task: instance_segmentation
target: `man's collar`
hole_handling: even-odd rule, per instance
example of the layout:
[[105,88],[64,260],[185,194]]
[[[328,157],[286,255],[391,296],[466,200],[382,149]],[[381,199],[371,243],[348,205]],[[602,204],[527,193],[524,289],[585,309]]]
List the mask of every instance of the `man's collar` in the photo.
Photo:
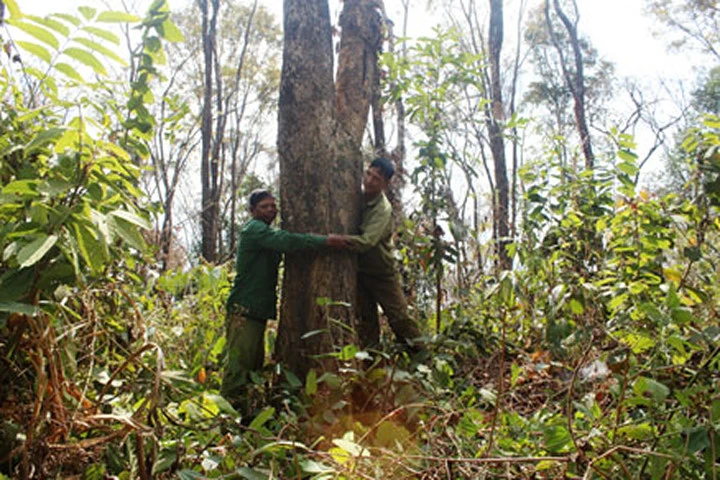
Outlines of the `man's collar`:
[[379,193],[376,197],[371,200],[367,201],[366,199],[365,204],[365,205],[371,207],[377,204],[385,195],[384,191]]

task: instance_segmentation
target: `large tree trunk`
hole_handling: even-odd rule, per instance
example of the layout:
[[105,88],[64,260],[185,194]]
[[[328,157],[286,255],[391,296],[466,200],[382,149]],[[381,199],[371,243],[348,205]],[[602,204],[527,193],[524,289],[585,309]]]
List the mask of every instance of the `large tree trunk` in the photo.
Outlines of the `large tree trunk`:
[[[363,109],[355,106],[364,98],[363,94],[354,95],[355,88],[366,92],[365,81],[346,83],[340,124],[333,75],[333,49],[327,0],[284,0],[284,45],[279,107],[278,145],[280,164],[280,182],[283,228],[298,232],[334,233],[355,231],[359,216],[361,160],[358,138],[345,132],[344,124],[362,139],[362,129],[354,117],[363,115]],[[355,302],[356,269],[353,255],[348,253],[304,252],[299,254],[286,255],[277,346],[277,358],[301,377],[313,366],[334,368],[333,362],[312,362],[312,356],[330,353],[350,340],[346,330],[338,327],[336,320],[349,326],[352,322],[352,309],[347,307]],[[346,306],[327,307],[318,304],[318,298],[327,298],[336,302],[345,302]],[[366,2],[346,2],[347,9]],[[307,332],[323,331],[302,339]],[[365,106],[364,117],[366,122],[368,112]]]
[[490,69],[491,105],[490,114],[487,120],[487,126],[489,134],[490,146],[494,162],[496,194],[494,214],[498,267],[504,270],[510,268],[510,258],[506,248],[509,241],[509,190],[502,122],[504,121],[504,112],[500,68],[500,57],[503,39],[503,19],[502,0],[490,0],[490,26],[488,44]]

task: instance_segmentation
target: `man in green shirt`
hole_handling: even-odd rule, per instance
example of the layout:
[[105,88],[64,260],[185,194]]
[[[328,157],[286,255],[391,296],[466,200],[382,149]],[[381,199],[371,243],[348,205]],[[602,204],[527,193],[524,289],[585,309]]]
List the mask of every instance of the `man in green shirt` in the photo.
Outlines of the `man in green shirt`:
[[249,207],[252,218],[244,227],[241,233],[236,258],[236,275],[227,302],[225,362],[221,391],[222,395],[237,407],[242,406],[247,396],[248,373],[262,369],[264,358],[264,334],[267,320],[276,316],[276,290],[278,267],[282,253],[306,249],[317,249],[327,246],[341,248],[347,245],[341,235],[324,236],[311,234],[293,233],[270,227],[278,212],[276,200],[268,190],[256,190],[249,196]]
[[407,302],[401,286],[393,251],[392,232],[393,234],[392,207],[385,194],[394,173],[394,167],[388,159],[380,157],[372,161],[363,176],[363,192],[365,201],[359,235],[344,237],[350,244],[350,249],[358,252],[358,282],[359,338],[363,347],[378,347],[380,332],[378,310],[379,303],[399,343],[409,344],[413,351],[423,347],[419,340],[421,333],[415,322],[409,317]]

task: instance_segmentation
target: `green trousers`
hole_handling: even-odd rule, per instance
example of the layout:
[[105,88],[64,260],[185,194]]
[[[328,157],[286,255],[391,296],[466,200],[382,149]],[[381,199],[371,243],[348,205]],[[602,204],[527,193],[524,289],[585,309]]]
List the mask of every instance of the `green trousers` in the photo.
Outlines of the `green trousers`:
[[358,277],[358,296],[359,316],[358,335],[363,348],[373,348],[379,345],[380,328],[378,310],[378,304],[381,307],[395,336],[398,343],[406,343],[421,336],[420,330],[408,313],[408,305],[397,274],[375,275],[360,273]]
[[264,334],[267,320],[250,317],[237,311],[227,313],[225,328],[226,328],[226,339],[224,365],[221,393],[230,403],[237,407],[241,407],[247,400],[249,378],[250,372],[262,370],[264,359]]

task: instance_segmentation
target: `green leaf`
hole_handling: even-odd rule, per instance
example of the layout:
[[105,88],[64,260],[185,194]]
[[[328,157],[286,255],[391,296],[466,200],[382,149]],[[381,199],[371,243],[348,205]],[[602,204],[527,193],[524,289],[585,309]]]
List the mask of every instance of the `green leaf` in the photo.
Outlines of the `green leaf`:
[[178,478],[181,480],[187,480],[204,479],[208,477],[206,477],[200,473],[196,472],[192,470],[189,470],[185,469],[187,470],[182,470],[177,473]]
[[103,54],[104,56],[112,59],[124,66],[128,63],[111,50],[98,43],[88,39],[84,38],[75,38],[74,41],[96,52]]
[[159,30],[162,35],[164,39],[170,42],[181,42],[185,39],[182,33],[174,23],[168,18],[163,23],[160,27]]
[[38,180],[16,180],[6,185],[2,190],[2,195],[14,195],[31,197],[35,197],[39,196],[38,187]]
[[39,58],[49,64],[52,60],[52,56],[50,52],[44,47],[38,44],[30,42],[17,40],[16,44],[24,50]]
[[96,19],[97,22],[116,23],[138,23],[141,19],[134,15],[125,12],[119,11],[105,11],[100,13]]
[[144,251],[147,246],[144,239],[136,227],[136,226],[117,216],[111,215],[107,216],[109,226],[112,232],[118,236],[129,245],[139,251]]
[[124,220],[130,223],[139,227],[148,230],[153,228],[150,222],[134,213],[130,212],[126,210],[116,210],[109,213],[108,215]]
[[91,20],[95,15],[97,11],[95,8],[93,8],[86,6],[81,6],[77,8],[79,9],[78,10],[83,16],[86,20]]
[[169,469],[177,460],[177,449],[173,448],[163,448],[160,453],[156,461],[152,467],[152,475],[156,475]]
[[253,419],[249,426],[250,430],[251,429],[259,430],[274,414],[276,410],[272,407],[267,407]]
[[76,71],[73,67],[66,63],[61,62],[55,64],[54,68],[68,77],[81,83],[85,82],[84,78]]
[[41,234],[40,236],[33,241],[22,248],[18,253],[17,260],[20,265],[20,268],[25,268],[33,265],[43,258],[43,257],[55,244],[58,238],[56,235]]
[[205,394],[207,399],[211,402],[215,404],[221,412],[231,415],[237,416],[239,414],[226,399],[220,395],[214,394]]
[[633,390],[637,396],[650,396],[656,404],[663,403],[668,396],[670,392],[669,388],[663,384],[653,379],[646,377],[640,377],[634,382]]
[[89,52],[75,47],[69,47],[63,51],[63,53],[93,69],[93,71],[100,75],[106,76],[107,74],[105,67],[96,57]]
[[9,20],[11,20],[22,17],[22,13],[19,9],[15,0],[3,0],[2,4],[3,3],[9,12]]
[[26,18],[30,19],[35,22],[45,26],[52,29],[56,31],[64,36],[68,36],[71,30],[63,23],[54,19],[49,17],[45,17],[45,18],[32,15],[28,15]]
[[53,33],[42,27],[22,21],[14,21],[10,24],[18,28],[34,38],[56,49],[59,49],[59,42]]
[[62,19],[78,28],[82,22],[81,21],[81,20],[74,16],[69,14],[61,13],[57,13],[59,14],[54,14],[53,17],[56,17]]
[[82,30],[116,45],[120,45],[120,40],[118,36],[108,30],[95,27],[91,26],[84,26]]
[[617,432],[619,436],[630,439],[635,440],[648,440],[653,438],[654,433],[654,429],[649,423],[643,423],[639,425],[626,425],[619,428]]
[[257,471],[249,467],[242,467],[238,469],[234,472],[247,480],[267,480],[271,477],[263,473]]
[[569,449],[571,442],[571,438],[567,428],[561,425],[557,425],[555,426],[550,426],[544,430],[544,436],[545,446],[548,451],[554,453],[564,452]]
[[38,307],[32,305],[16,302],[0,302],[0,312],[15,313],[19,313],[27,315],[32,316],[36,315],[39,311]]
[[316,394],[318,386],[317,375],[316,371],[314,369],[310,369],[306,376],[305,391],[308,396],[312,396]]
[[90,229],[88,225],[80,223],[73,223],[73,229],[81,256],[92,272],[96,273],[102,270],[107,256],[104,243],[99,242],[95,231]]

